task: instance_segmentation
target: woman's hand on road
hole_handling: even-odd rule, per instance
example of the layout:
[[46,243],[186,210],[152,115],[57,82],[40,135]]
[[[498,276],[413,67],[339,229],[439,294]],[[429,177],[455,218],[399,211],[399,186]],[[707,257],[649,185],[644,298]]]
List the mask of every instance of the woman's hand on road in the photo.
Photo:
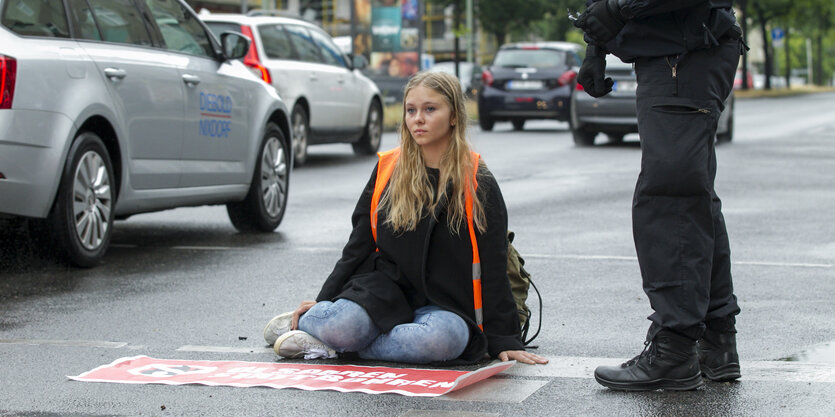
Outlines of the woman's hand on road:
[[293,330],[298,330],[298,323],[301,315],[302,315],[315,305],[317,303],[314,301],[302,301],[300,305],[293,313],[290,329]]
[[498,356],[500,360],[504,361],[515,360],[522,363],[534,365],[535,364],[547,364],[549,360],[541,356],[522,350],[509,350],[507,351],[502,351]]

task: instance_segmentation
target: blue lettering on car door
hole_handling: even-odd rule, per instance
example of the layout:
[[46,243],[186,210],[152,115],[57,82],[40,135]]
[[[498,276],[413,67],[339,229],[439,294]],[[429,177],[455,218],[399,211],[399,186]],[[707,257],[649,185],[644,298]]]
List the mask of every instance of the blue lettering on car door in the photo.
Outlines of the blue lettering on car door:
[[231,130],[231,116],[233,105],[232,98],[229,96],[200,92],[200,108],[199,135],[214,138],[227,138]]

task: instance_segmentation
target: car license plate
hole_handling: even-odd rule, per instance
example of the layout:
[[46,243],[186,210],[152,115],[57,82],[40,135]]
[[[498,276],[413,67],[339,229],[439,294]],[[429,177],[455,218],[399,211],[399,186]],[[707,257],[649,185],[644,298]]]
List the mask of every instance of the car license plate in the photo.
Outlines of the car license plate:
[[613,91],[618,92],[635,92],[637,88],[637,82],[629,80],[619,80],[614,83],[613,87]]
[[543,82],[538,80],[512,80],[507,82],[507,88],[510,90],[530,90],[541,89],[543,86]]

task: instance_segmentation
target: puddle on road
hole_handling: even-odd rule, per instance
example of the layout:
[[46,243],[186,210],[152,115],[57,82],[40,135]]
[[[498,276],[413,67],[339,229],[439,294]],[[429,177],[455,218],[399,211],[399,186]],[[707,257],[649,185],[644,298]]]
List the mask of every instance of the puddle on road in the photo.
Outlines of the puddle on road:
[[835,363],[835,341],[833,341],[828,343],[814,346],[802,352],[780,359],[781,361],[814,362]]

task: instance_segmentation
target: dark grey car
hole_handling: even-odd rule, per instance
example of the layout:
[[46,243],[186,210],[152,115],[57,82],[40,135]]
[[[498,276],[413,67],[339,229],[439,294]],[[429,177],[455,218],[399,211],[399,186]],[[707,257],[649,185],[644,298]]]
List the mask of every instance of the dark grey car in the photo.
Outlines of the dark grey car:
[[[610,142],[616,143],[621,142],[626,134],[633,133],[638,133],[638,128],[636,112],[636,98],[637,80],[632,64],[625,63],[613,55],[607,55],[606,62],[606,76],[612,78],[614,82],[612,92],[602,98],[595,98],[583,92],[580,84],[575,84],[576,93],[572,95],[569,122],[575,144],[579,146],[590,146],[594,144],[599,133],[606,134]],[[733,117],[734,97],[732,92],[725,103],[725,109],[720,116],[717,132],[717,141],[722,142],[728,142],[732,140],[733,130]]]

